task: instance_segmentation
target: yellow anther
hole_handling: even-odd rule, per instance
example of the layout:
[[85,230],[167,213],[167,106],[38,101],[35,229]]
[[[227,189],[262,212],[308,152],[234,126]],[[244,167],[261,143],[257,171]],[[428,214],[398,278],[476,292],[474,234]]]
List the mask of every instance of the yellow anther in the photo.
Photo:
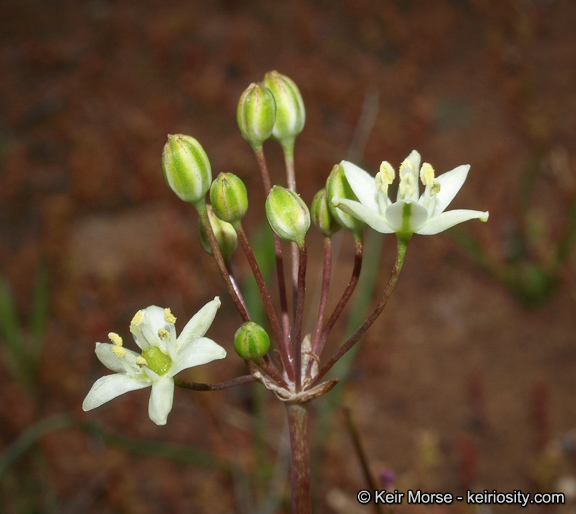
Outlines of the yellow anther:
[[119,346],[113,346],[111,349],[111,350],[117,357],[121,358],[125,356],[126,354],[126,350],[123,348]]
[[161,340],[165,341],[170,339],[170,332],[163,328],[160,328],[158,331],[158,336]]
[[176,317],[172,314],[170,309],[169,308],[165,308],[164,313],[164,318],[167,324],[175,324],[176,320]]
[[433,182],[435,179],[435,175],[433,167],[428,163],[424,163],[421,168],[420,172],[420,176],[422,183],[426,186],[432,186]]
[[407,158],[402,162],[399,172],[401,180],[404,177],[409,174],[412,175],[414,171],[414,169],[411,161]]
[[122,347],[123,345],[123,341],[121,337],[116,333],[111,332],[108,335],[109,338],[115,346]]
[[389,162],[385,161],[383,161],[380,166],[380,167],[379,171],[386,177],[386,181],[390,184],[394,180],[395,176],[395,171],[393,167],[391,166]]
[[144,318],[144,311],[140,310],[134,315],[134,316],[131,322],[131,325],[133,325],[137,326],[141,324]]
[[395,177],[395,172],[393,168],[386,160],[381,163],[380,169],[375,178],[376,184],[376,189],[381,192],[387,194],[389,184],[391,184]]
[[136,364],[140,366],[146,366],[147,364],[147,363],[146,359],[141,356],[140,356],[136,358]]

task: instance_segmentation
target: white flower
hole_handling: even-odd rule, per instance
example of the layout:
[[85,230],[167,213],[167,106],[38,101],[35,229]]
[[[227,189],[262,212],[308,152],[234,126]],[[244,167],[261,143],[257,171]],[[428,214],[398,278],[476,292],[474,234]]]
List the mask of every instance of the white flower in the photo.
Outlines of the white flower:
[[224,358],[227,352],[212,340],[203,336],[211,325],[220,306],[220,301],[217,297],[202,308],[187,324],[179,337],[176,337],[175,323],[176,319],[168,309],[152,306],[137,312],[130,325],[130,329],[137,344],[143,352],[140,354],[124,348],[121,337],[114,333],[108,334],[113,344],[103,343],[96,343],[96,355],[103,364],[116,373],[102,377],[96,381],[83,402],[84,412],[93,409],[124,393],[150,386],[152,387],[149,403],[149,415],[151,420],[158,425],[164,425],[172,408],[174,391],[174,376],[182,370]]
[[[465,221],[478,218],[484,222],[488,220],[488,212],[461,209],[443,212],[461,188],[466,179],[470,166],[462,165],[435,178],[432,166],[426,162],[420,168],[420,155],[415,149],[401,165],[399,170],[400,180],[396,202],[392,203],[388,196],[388,187],[395,177],[395,172],[391,165],[386,161],[381,164],[379,173],[374,177],[350,162],[345,161],[341,162],[348,182],[359,201],[337,198],[332,199],[333,204],[345,212],[365,222],[376,231],[383,233],[397,233],[400,237],[408,238],[414,233],[425,235],[436,234]],[[423,194],[419,195],[418,175],[425,187]]]

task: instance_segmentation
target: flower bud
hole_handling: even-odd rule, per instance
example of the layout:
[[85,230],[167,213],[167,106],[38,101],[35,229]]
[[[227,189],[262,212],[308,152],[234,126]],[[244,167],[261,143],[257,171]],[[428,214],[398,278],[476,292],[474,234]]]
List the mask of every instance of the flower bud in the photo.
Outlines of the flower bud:
[[327,196],[327,201],[330,212],[335,220],[343,227],[349,230],[355,234],[361,233],[365,226],[364,222],[344,212],[333,205],[332,200],[334,197],[348,199],[358,201],[358,199],[352,190],[347,180],[342,166],[339,164],[334,166],[327,180],[326,186]]
[[297,135],[303,130],[305,122],[305,109],[302,97],[297,86],[290,78],[275,71],[266,74],[264,78],[264,84],[273,94],[276,104],[276,119],[272,134],[274,138],[284,145],[292,143]]
[[[231,224],[222,220],[214,214],[211,206],[207,206],[207,212],[209,220],[221,253],[225,261],[229,260],[237,246],[237,236],[236,232]],[[203,248],[209,255],[213,255],[208,238],[201,220],[199,222],[199,235],[201,244]]]
[[169,186],[179,198],[191,204],[195,204],[203,200],[210,187],[212,180],[211,168],[209,160],[201,145],[192,137],[184,135],[168,135],[168,141],[163,149],[162,160],[162,166],[165,178]]
[[238,355],[244,359],[255,360],[262,358],[268,353],[270,346],[270,340],[268,334],[261,326],[254,322],[245,322],[236,332],[234,336],[234,347]]
[[310,214],[308,208],[299,195],[291,190],[278,186],[273,186],[266,200],[265,207],[267,219],[272,229],[281,239],[295,242],[300,245],[304,240],[304,238],[310,226]]
[[265,140],[271,137],[276,117],[276,105],[274,97],[271,91],[262,84],[258,84],[252,83],[243,93],[240,98],[237,109],[237,122],[243,137],[254,148],[260,148]]
[[248,205],[247,191],[242,179],[231,173],[220,173],[210,187],[210,199],[214,213],[222,220],[232,222],[240,220],[247,213]]
[[322,189],[317,192],[312,201],[311,208],[311,217],[313,222],[325,237],[332,237],[341,227],[333,217],[329,209],[327,198],[326,189]]

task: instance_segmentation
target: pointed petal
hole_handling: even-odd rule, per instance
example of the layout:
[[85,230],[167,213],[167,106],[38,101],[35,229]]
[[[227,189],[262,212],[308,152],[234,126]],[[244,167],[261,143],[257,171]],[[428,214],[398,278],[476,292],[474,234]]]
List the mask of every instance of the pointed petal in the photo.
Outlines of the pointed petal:
[[140,312],[143,312],[143,317],[141,323],[137,325],[131,324],[130,329],[134,337],[136,343],[141,349],[145,350],[151,346],[161,347],[161,348],[165,349],[163,344],[158,337],[158,329],[163,328],[169,330],[169,326],[164,319],[164,309],[157,306],[150,306]]
[[389,206],[386,211],[386,217],[391,227],[392,227],[397,231],[404,228],[404,209],[408,204],[410,207],[410,212],[409,226],[411,233],[415,232],[427,222],[428,218],[428,212],[425,207],[424,207],[417,202],[409,202],[399,201]]
[[388,223],[385,217],[358,202],[350,200],[337,198],[333,198],[332,201],[335,206],[345,212],[363,221],[376,231],[382,233],[393,233],[394,231]]
[[226,350],[209,338],[202,337],[193,341],[184,347],[173,364],[169,372],[170,376],[173,376],[185,369],[208,363],[214,360],[223,359],[226,355]]
[[437,193],[436,204],[432,215],[436,215],[444,211],[456,195],[461,188],[465,181],[470,167],[469,165],[461,165],[454,169],[441,175],[437,179],[440,184],[440,191]]
[[489,214],[488,212],[461,209],[444,212],[432,218],[419,230],[415,232],[422,235],[433,235],[444,231],[460,223],[473,219],[479,219],[482,221],[487,221]]
[[167,417],[172,409],[174,393],[174,382],[172,378],[166,376],[153,383],[149,404],[149,416],[152,421],[158,425],[165,425],[167,421]]
[[102,377],[95,382],[85,399],[82,406],[83,410],[86,411],[93,409],[127,392],[144,388],[152,384],[148,379],[140,377],[133,377],[123,374],[113,374]]
[[378,206],[376,198],[377,192],[375,182],[375,178],[368,173],[351,162],[345,161],[341,162],[347,180],[354,193],[360,202],[361,203],[370,209],[378,212]]
[[221,304],[219,297],[215,297],[212,301],[203,306],[188,322],[177,340],[176,353],[180,352],[184,348],[193,341],[205,335],[212,323]]
[[108,343],[96,343],[95,353],[102,364],[103,364],[109,369],[117,373],[126,373],[130,370],[129,374],[132,376],[138,374],[140,370],[136,363],[136,359],[141,355],[128,349],[123,348],[126,353],[123,357],[120,357],[111,350],[116,346]]

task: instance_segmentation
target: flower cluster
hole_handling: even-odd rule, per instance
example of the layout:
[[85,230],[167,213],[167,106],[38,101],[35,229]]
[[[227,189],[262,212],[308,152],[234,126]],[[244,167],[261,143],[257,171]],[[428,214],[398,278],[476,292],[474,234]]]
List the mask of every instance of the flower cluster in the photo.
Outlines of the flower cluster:
[[[375,177],[347,160],[335,165],[327,179],[326,186],[315,195],[310,209],[296,191],[293,154],[295,140],[305,126],[305,109],[299,89],[291,79],[276,72],[269,72],[261,83],[250,85],[241,96],[237,110],[237,120],[240,132],[255,152],[266,196],[265,211],[267,220],[274,234],[279,300],[275,305],[241,222],[249,207],[247,188],[240,178],[230,173],[221,173],[213,180],[209,157],[196,138],[184,135],[169,135],[162,156],[162,167],[167,184],[179,198],[193,205],[199,215],[200,238],[203,248],[214,258],[229,294],[243,321],[234,338],[235,351],[248,363],[250,375],[224,383],[226,387],[248,379],[259,380],[279,398],[289,403],[302,404],[329,391],[337,380],[321,381],[338,359],[358,341],[384,308],[401,270],[408,242],[413,234],[433,235],[472,219],[488,220],[488,212],[472,210],[445,210],[466,181],[470,166],[462,165],[437,177],[430,163],[421,164],[420,154],[415,150],[401,163],[395,202],[389,197],[389,189],[396,177],[395,169],[385,160]],[[110,333],[111,343],[96,343],[96,354],[104,365],[116,373],[97,380],[82,405],[85,410],[93,409],[126,392],[151,386],[149,416],[156,423],[163,426],[172,407],[176,374],[185,369],[225,357],[227,351],[204,335],[213,321],[220,302],[216,297],[193,317],[178,338],[174,325],[175,319],[170,310],[152,306],[138,312],[129,327],[142,353],[127,350],[118,334]],[[330,332],[355,289],[360,274],[363,254],[363,235],[366,225],[381,233],[395,233],[399,242],[397,258],[384,292],[372,314],[329,360],[322,364],[321,355]],[[313,223],[325,238],[321,298],[313,337],[304,331],[307,253],[306,238]],[[332,315],[325,321],[332,261],[331,237],[342,228],[352,233],[356,246],[353,274]],[[232,257],[238,245],[243,249],[259,289],[272,337],[268,335],[265,328],[253,322],[233,272]],[[272,184],[263,151],[263,143],[270,138],[281,144],[285,156],[287,188]],[[282,241],[290,242],[291,289],[285,282],[284,263],[285,258]],[[222,384],[200,384],[205,389],[221,388]],[[291,313],[287,293],[290,289],[293,293]],[[277,352],[269,354],[270,345],[275,345]],[[281,317],[275,312],[279,305]]]

